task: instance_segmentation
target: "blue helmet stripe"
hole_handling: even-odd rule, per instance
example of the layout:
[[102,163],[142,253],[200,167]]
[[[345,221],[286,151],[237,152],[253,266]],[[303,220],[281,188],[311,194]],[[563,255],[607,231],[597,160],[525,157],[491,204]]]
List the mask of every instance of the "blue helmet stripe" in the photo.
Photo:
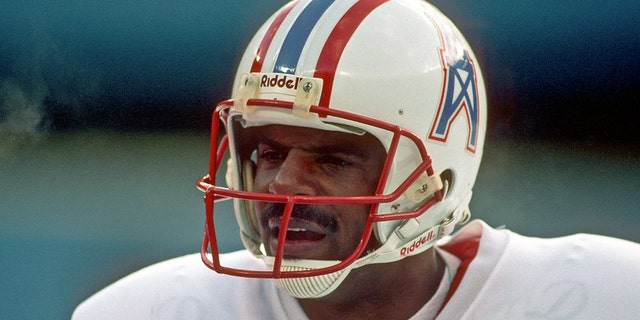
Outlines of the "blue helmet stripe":
[[333,2],[333,0],[316,0],[310,2],[307,6],[301,13],[296,20],[289,31],[282,45],[274,67],[274,72],[279,73],[294,74],[296,70],[297,64],[306,41],[312,29],[327,9]]

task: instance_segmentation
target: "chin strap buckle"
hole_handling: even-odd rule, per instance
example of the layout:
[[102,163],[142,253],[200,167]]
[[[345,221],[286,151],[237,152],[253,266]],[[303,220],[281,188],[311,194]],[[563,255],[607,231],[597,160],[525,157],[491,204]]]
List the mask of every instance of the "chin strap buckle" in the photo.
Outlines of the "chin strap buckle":
[[456,226],[461,225],[466,223],[470,220],[471,214],[469,208],[469,204],[471,199],[472,193],[471,190],[460,204],[453,212],[449,217],[442,222],[440,232],[440,237],[446,236],[452,233]]

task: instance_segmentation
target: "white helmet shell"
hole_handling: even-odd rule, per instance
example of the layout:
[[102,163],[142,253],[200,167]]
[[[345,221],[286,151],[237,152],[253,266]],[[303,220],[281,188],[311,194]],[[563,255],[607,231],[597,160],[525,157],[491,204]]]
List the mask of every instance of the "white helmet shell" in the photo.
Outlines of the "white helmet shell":
[[[487,112],[485,88],[478,61],[467,42],[452,22],[433,6],[423,1],[405,0],[386,1],[298,1],[288,4],[267,21],[248,45],[237,72],[234,88],[238,88],[243,75],[252,72],[268,73],[304,77],[320,77],[324,82],[320,105],[343,110],[396,124],[409,130],[423,138],[435,170],[440,173],[448,171],[449,188],[445,199],[419,218],[422,230],[427,230],[447,218],[457,209],[466,209],[481,161],[486,127]],[[395,189],[407,175],[403,168],[412,169],[413,148],[407,147],[407,153],[398,152],[387,190]],[[401,221],[377,223],[375,229],[376,235],[383,244]],[[380,207],[382,211],[408,210],[407,206],[417,206],[411,200]],[[385,146],[389,145],[388,137],[378,137]],[[284,95],[278,95],[282,99],[292,99]],[[295,125],[305,126],[303,121]]]

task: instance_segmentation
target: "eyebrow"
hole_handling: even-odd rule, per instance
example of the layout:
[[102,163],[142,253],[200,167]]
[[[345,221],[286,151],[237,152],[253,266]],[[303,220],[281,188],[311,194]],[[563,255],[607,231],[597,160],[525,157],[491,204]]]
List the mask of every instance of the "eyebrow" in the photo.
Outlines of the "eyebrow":
[[[305,151],[310,153],[317,154],[344,154],[352,156],[364,160],[368,159],[369,155],[365,154],[363,150],[356,148],[351,144],[339,143],[341,144],[328,144],[316,147],[294,147]],[[262,137],[262,138],[258,140],[258,144],[265,144],[271,147],[276,149],[283,150],[293,148],[290,146],[284,145],[279,142],[272,139],[266,137]]]

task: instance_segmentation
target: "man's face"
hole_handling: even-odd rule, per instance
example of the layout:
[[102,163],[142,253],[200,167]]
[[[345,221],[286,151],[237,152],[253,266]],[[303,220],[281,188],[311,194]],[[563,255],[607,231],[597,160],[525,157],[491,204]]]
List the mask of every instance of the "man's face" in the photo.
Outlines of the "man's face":
[[[386,153],[381,143],[369,133],[361,136],[353,134],[279,125],[270,125],[258,129],[257,164],[254,185],[254,191],[267,193],[327,196],[358,196],[374,194],[385,159]],[[289,222],[284,254],[288,258],[296,258],[326,260],[340,260],[351,254],[360,241],[369,211],[370,205],[324,204],[320,205],[296,205]],[[275,255],[280,224],[284,205],[264,202],[255,202],[256,213],[261,236],[268,254]],[[378,245],[370,241],[369,246],[374,247]]]

